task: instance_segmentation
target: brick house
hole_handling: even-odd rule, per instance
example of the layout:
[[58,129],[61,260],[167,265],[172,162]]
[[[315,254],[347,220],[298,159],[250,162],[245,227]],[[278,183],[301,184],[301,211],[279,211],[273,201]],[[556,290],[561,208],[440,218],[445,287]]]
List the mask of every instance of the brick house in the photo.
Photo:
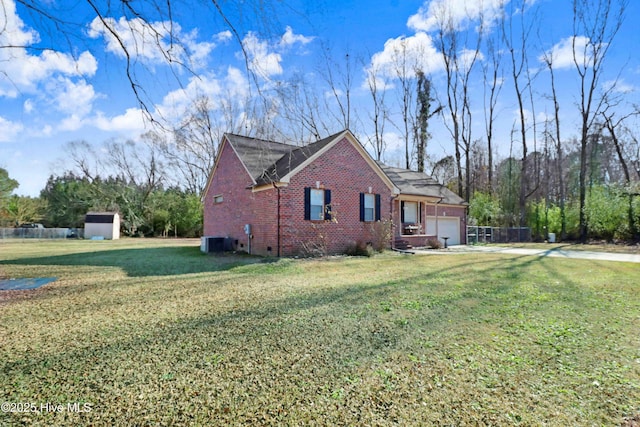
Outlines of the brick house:
[[351,132],[347,130],[302,147],[230,134],[224,136],[204,193],[204,236],[228,237],[234,249],[262,255],[289,256],[313,252],[340,253],[356,242],[375,242],[385,224],[393,224],[393,237],[386,246],[424,246],[428,238],[449,238],[449,244],[465,243],[466,205],[462,199],[423,173],[390,167],[374,161]]

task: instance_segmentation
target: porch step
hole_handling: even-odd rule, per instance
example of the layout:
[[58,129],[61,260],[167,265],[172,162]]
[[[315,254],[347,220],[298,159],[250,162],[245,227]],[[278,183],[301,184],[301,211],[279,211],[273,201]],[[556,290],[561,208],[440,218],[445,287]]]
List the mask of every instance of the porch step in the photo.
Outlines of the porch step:
[[401,239],[396,239],[394,243],[394,246],[396,249],[405,250],[413,249],[413,247],[408,241]]

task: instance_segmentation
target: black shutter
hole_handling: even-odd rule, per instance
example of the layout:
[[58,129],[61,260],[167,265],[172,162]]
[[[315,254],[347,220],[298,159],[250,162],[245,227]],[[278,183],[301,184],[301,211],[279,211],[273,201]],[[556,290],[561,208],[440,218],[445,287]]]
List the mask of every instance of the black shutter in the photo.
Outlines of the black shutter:
[[310,213],[311,209],[310,205],[311,199],[310,201],[311,195],[311,188],[307,187],[305,188],[304,189],[304,219],[306,220],[310,220],[311,215]]
[[422,202],[418,202],[418,223],[421,224],[422,222]]
[[326,220],[330,220],[332,219],[331,210],[331,190],[327,189],[325,189],[324,194],[325,214],[324,219]]
[[376,221],[380,221],[381,219],[381,196],[380,194],[376,194],[375,197],[375,219]]
[[360,221],[365,221],[365,193],[360,193]]
[[404,223],[405,221],[404,207],[405,203],[404,201],[401,201],[400,207],[401,215],[401,223]]

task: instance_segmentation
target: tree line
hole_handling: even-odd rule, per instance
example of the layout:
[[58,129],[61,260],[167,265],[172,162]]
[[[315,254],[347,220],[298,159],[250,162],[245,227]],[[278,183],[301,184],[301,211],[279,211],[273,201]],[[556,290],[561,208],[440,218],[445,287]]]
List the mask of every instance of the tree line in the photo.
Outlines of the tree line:
[[[490,18],[469,10],[464,18],[451,2],[431,2],[438,4],[431,28],[413,38],[404,37],[394,40],[390,63],[352,54],[336,55],[326,48],[315,72],[269,77],[255,73],[247,57],[247,83],[255,87],[243,99],[222,93],[213,98],[200,93],[176,123],[163,123],[136,141],[106,141],[98,154],[92,142],[76,141],[67,145],[64,173],[51,177],[39,199],[54,204],[50,189],[69,186],[68,191],[83,193],[84,207],[119,208],[127,217],[128,233],[155,234],[169,226],[154,226],[155,196],[181,193],[184,197],[201,197],[223,133],[230,132],[298,144],[309,143],[342,129],[350,128],[368,148],[374,159],[429,173],[470,203],[470,216],[478,225],[530,226],[539,240],[554,231],[560,239],[575,238],[638,239],[638,183],[640,179],[640,146],[637,135],[637,118],[640,112],[619,80],[620,70],[608,69],[608,55],[625,20],[629,0],[571,0],[571,34],[564,41],[566,58],[540,40],[544,30],[541,3],[528,0],[515,0],[499,4],[501,12]],[[446,129],[448,153],[438,159],[431,154],[432,133],[435,126]],[[575,84],[572,96],[563,95],[558,80],[559,73],[570,73]],[[502,105],[514,105],[516,114],[509,130],[504,128]],[[242,48],[242,39],[232,20],[224,19]],[[435,53],[416,42],[420,37],[431,40]],[[156,121],[147,99],[140,101],[143,110]],[[391,149],[391,139],[399,139],[402,155]],[[441,67],[435,71],[427,64],[434,54]],[[578,118],[574,130],[566,117],[574,113]],[[362,103],[361,71],[368,101]],[[136,80],[131,86],[139,89],[144,86]],[[111,189],[121,188],[120,199]]]

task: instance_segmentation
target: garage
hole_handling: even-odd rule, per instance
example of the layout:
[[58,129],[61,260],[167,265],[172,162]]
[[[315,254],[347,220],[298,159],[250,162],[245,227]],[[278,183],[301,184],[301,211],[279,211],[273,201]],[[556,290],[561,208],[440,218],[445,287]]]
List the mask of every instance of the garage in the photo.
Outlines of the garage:
[[460,231],[460,217],[446,217],[440,216],[436,218],[435,216],[427,216],[427,235],[436,235],[436,225],[437,227],[437,238],[444,244],[443,237],[448,237],[447,244],[449,246],[461,244]]

